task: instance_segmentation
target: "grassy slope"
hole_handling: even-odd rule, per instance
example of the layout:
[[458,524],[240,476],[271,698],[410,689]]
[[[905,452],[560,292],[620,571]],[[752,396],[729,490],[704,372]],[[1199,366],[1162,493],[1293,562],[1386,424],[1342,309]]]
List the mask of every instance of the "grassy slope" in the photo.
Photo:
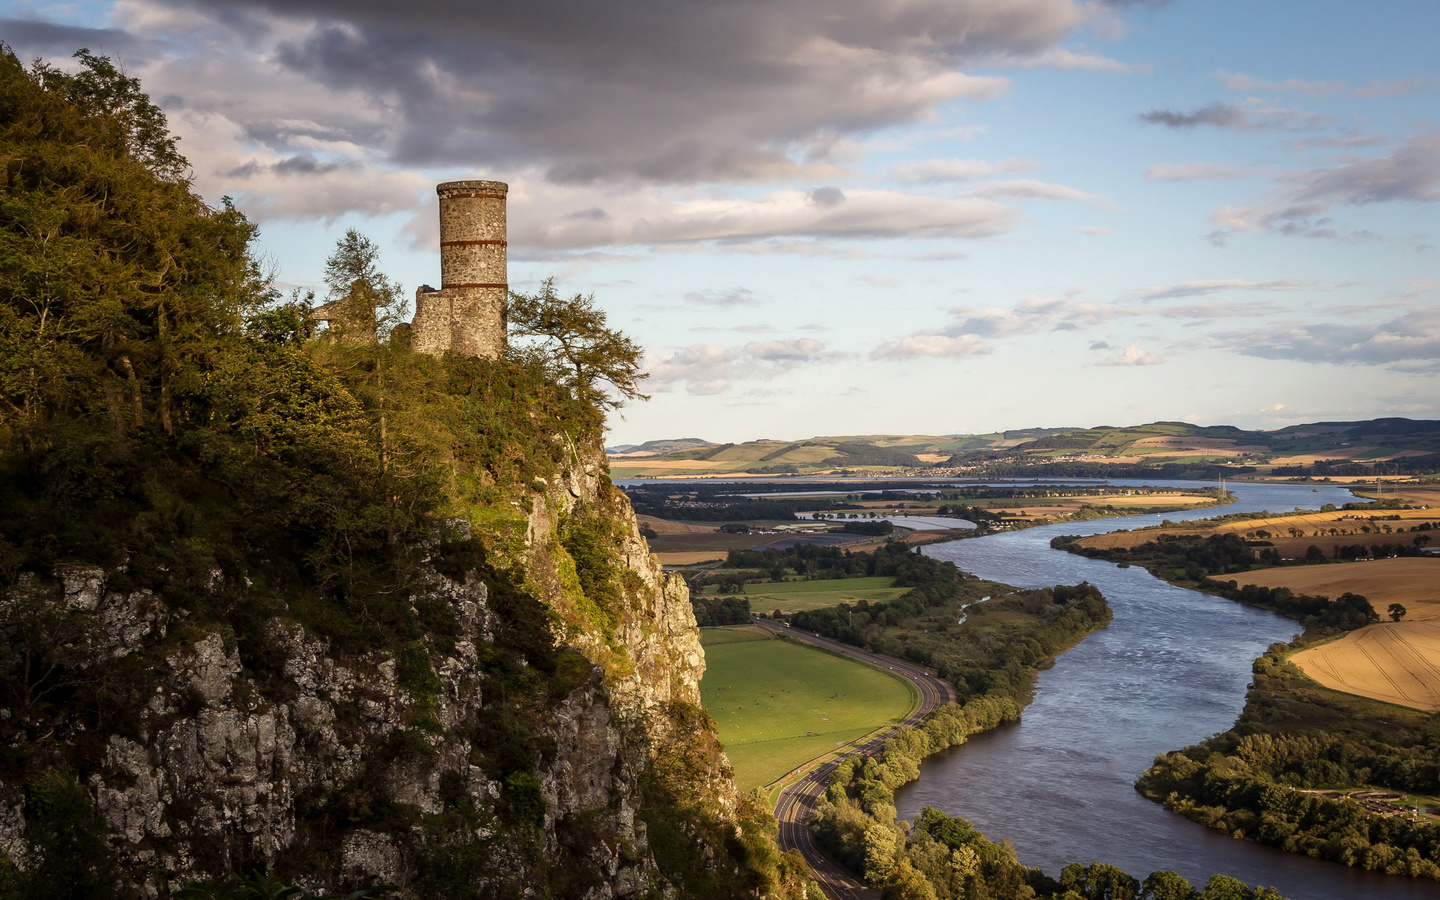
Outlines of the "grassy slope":
[[706,629],[703,633],[708,668],[701,687],[703,705],[714,721],[734,770],[737,784],[743,791],[770,782],[800,764],[883,725],[902,719],[916,702],[913,689],[902,680],[886,672],[807,647],[764,636],[755,629],[741,630],[755,639],[737,641],[731,629]]

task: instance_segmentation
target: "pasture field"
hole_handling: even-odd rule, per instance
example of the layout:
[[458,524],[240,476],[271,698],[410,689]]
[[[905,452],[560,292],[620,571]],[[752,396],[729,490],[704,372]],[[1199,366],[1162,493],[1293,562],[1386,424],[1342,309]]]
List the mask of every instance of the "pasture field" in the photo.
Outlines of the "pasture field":
[[732,629],[706,628],[701,633],[708,668],[700,686],[703,708],[712,716],[741,790],[763,786],[801,764],[884,725],[902,720],[919,701],[912,685],[891,673],[788,641],[768,638],[750,625]]
[[843,602],[854,602],[862,599],[870,602],[894,600],[911,589],[891,587],[894,577],[886,576],[753,584],[746,586],[746,596],[755,612],[768,612],[778,608],[785,614],[835,606]]
[[773,640],[772,634],[764,629],[754,625],[711,627],[701,629],[701,643],[706,648],[727,644]]

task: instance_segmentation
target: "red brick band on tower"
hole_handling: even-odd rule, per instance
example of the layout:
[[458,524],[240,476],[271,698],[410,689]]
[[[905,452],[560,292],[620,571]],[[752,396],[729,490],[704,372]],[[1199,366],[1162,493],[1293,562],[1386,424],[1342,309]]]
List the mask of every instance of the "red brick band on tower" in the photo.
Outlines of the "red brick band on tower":
[[508,297],[506,223],[507,184],[488,181],[463,181],[438,184],[441,249],[441,289],[418,291],[416,299],[417,314],[411,330],[414,349],[437,355],[447,351],[468,356],[498,357],[505,348],[505,310]]

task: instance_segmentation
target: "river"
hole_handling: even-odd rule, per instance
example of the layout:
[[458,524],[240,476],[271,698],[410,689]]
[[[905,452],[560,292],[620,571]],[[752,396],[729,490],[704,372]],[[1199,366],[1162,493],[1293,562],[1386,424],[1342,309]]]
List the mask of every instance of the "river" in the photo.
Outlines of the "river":
[[[1237,504],[1188,512],[1063,524],[926,546],[924,552],[988,579],[1031,588],[1088,581],[1102,589],[1114,612],[1113,624],[1083,641],[1040,675],[1036,697],[1017,724],[972,739],[966,746],[923,763],[919,780],[897,793],[899,816],[912,821],[925,804],[970,820],[992,840],[1012,839],[1022,862],[1056,876],[1067,862],[1109,861],[1140,879],[1157,870],[1177,871],[1199,888],[1213,872],[1273,887],[1292,900],[1411,900],[1440,897],[1440,884],[1372,873],[1236,840],[1164,810],[1135,791],[1133,783],[1157,754],[1189,745],[1229,728],[1242,709],[1251,663],[1272,642],[1290,640],[1300,626],[1273,613],[1168,585],[1139,567],[1126,568],[1049,549],[1049,539],[1058,534],[1090,534],[1227,513],[1267,509],[1275,513],[1354,500],[1346,489],[1233,483]],[[1189,487],[1195,482],[1158,482]]]

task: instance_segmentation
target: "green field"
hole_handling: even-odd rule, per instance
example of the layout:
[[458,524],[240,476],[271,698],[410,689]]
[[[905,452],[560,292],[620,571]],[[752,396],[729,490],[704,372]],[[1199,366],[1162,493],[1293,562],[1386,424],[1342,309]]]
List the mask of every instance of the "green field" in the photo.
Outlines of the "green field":
[[786,613],[833,607],[843,602],[868,601],[889,601],[897,598],[911,589],[890,587],[894,577],[886,576],[773,583],[747,584],[744,596],[750,601],[752,611],[768,613],[777,608]]
[[712,628],[701,630],[708,670],[700,686],[703,706],[715,721],[720,738],[733,765],[738,786],[744,791],[769,783],[800,764],[886,724],[904,719],[918,699],[911,684],[885,671],[787,641],[773,639],[753,625],[731,629]]

